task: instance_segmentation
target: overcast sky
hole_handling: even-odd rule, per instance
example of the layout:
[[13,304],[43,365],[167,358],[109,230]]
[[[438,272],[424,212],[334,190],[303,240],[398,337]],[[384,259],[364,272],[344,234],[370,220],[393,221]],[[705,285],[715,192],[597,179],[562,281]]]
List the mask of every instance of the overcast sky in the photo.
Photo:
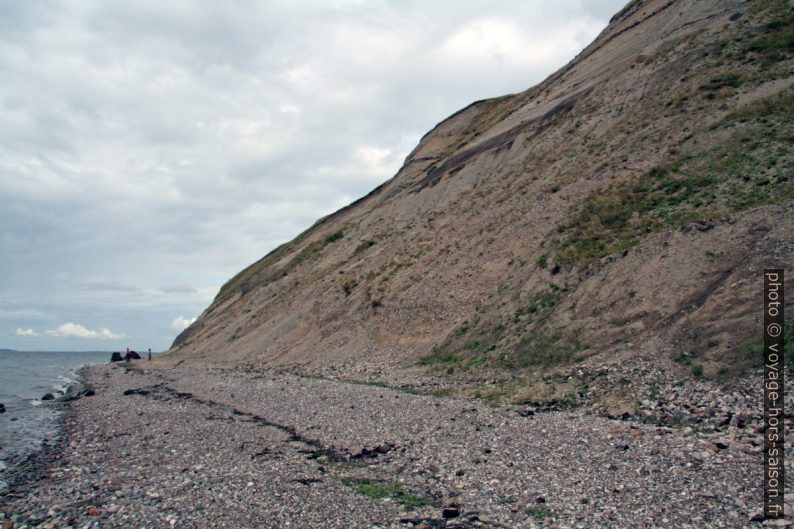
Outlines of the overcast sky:
[[392,176],[420,137],[439,121],[474,100],[523,91],[566,63],[604,28],[625,0],[379,1],[278,2],[142,0],[117,2],[0,0],[0,347],[30,350],[117,350],[124,347],[166,349],[178,332],[202,311],[229,277],[322,217],[357,198]]

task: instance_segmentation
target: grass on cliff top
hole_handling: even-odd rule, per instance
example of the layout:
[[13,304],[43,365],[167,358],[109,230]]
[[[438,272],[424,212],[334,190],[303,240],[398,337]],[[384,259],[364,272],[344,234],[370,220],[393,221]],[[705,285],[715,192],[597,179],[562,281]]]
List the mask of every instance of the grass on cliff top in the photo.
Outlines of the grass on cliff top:
[[730,130],[725,140],[714,139],[714,148],[683,153],[669,163],[658,166],[630,181],[613,184],[588,197],[576,206],[569,222],[558,228],[562,238],[558,254],[559,261],[572,265],[585,266],[605,256],[631,248],[646,236],[692,222],[720,218],[755,206],[781,202],[794,196],[794,88],[783,93],[751,104],[731,114],[711,129],[715,134],[722,129]]

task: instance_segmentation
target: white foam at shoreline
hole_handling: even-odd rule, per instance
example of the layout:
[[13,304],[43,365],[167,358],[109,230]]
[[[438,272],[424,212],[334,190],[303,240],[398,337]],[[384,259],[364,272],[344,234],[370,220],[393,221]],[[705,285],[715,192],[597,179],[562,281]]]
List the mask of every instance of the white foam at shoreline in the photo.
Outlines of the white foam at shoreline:
[[47,392],[58,398],[58,392],[64,393],[70,385],[80,382],[79,370],[88,365],[101,364],[108,356],[104,353],[78,353],[17,352],[0,356],[0,386],[3,390],[2,402],[6,405],[8,413],[0,415],[0,458],[4,460],[5,468],[0,466],[0,492],[8,486],[5,476],[14,472],[14,465],[39,448],[45,439],[52,439],[60,433],[60,425],[56,418],[61,412],[40,398]]

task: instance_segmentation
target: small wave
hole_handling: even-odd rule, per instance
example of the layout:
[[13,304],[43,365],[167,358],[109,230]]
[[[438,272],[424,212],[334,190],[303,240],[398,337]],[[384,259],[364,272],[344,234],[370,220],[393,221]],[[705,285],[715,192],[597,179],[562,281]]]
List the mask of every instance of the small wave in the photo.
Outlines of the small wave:
[[37,399],[33,399],[29,401],[30,404],[35,407],[41,406],[43,402],[41,400]]
[[66,393],[66,390],[73,384],[77,384],[77,374],[75,370],[71,370],[65,375],[58,375],[58,381],[57,385],[52,385],[53,389],[62,393]]

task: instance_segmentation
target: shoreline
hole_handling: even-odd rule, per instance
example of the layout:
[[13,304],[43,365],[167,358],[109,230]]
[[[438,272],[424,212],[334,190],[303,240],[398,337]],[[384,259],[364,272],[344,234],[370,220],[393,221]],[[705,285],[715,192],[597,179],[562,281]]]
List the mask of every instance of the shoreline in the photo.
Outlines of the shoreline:
[[66,426],[69,419],[68,415],[72,413],[66,403],[58,403],[58,414],[54,421],[53,431],[50,436],[42,441],[40,447],[31,451],[20,462],[8,465],[4,472],[4,478],[7,483],[7,487],[0,490],[0,498],[15,496],[20,491],[25,490],[33,486],[45,476],[47,467],[57,462],[70,435],[66,430]]
[[63,423],[63,414],[67,408],[60,405],[60,402],[78,397],[81,390],[83,377],[81,372],[86,366],[95,365],[107,360],[107,355],[97,352],[82,352],[10,351],[0,357],[0,383],[3,412],[0,416],[0,491],[5,490],[20,480],[25,473],[18,469],[50,444],[56,443],[61,434]]
[[24,458],[17,462],[8,465],[3,471],[6,487],[0,490],[0,497],[11,496],[42,479],[47,467],[55,463],[59,458],[62,451],[72,434],[68,430],[68,424],[74,420],[75,412],[69,404],[81,396],[74,397],[64,401],[65,396],[70,394],[77,395],[74,388],[84,388],[86,384],[85,369],[102,364],[91,363],[70,370],[74,375],[74,379],[63,387],[63,394],[54,400],[40,404],[56,412],[52,427],[52,431],[42,439],[39,447],[30,451]]
[[715,449],[708,438],[686,431],[565,412],[552,412],[523,416],[513,410],[470,401],[408,394],[386,388],[282,375],[223,370],[174,369],[147,371],[105,364],[85,368],[83,380],[96,388],[96,395],[65,403],[60,442],[42,451],[28,463],[33,472],[2,498],[0,522],[15,521],[14,527],[80,527],[97,523],[102,527],[337,527],[342,528],[537,527],[698,527],[759,527],[753,520],[761,503],[760,459],[734,448]]

